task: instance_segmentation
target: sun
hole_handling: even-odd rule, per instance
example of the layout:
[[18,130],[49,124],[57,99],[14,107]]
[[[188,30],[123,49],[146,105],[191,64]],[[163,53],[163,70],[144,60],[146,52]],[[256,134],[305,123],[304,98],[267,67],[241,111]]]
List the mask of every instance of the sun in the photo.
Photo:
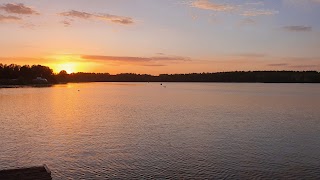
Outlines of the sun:
[[51,59],[56,62],[49,65],[53,70],[55,73],[59,73],[60,71],[65,70],[68,74],[77,72],[79,69],[79,63],[74,61],[78,60],[78,57],[73,55],[53,55],[48,58]]
[[49,67],[53,69],[54,73],[58,73],[63,70],[65,70],[68,74],[77,72],[78,70],[78,65],[79,67],[78,63],[72,62],[60,62],[62,63],[50,64]]
[[85,61],[82,57],[78,55],[68,54],[57,54],[53,55],[47,56],[47,59],[51,61],[50,63],[44,64],[50,67],[53,71],[53,72],[57,74],[64,70],[69,74],[72,73],[82,72],[86,72],[94,70],[98,67],[101,67],[101,64],[95,62]]
[[73,73],[76,71],[76,64],[74,63],[64,63],[62,64],[58,64],[56,69],[60,72],[60,71],[65,70],[68,74]]

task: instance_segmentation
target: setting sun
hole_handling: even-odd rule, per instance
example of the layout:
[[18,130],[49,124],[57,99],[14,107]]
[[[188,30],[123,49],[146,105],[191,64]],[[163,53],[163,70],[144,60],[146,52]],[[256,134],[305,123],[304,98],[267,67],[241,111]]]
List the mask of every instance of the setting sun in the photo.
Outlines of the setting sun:
[[48,64],[53,70],[55,73],[59,73],[60,71],[65,70],[68,74],[76,72],[79,72],[80,70],[81,63],[79,62],[74,62],[77,61],[80,59],[78,56],[70,54],[65,54],[63,55],[52,55],[48,57],[47,58],[56,62],[57,63],[52,64]]
[[59,72],[63,70],[64,70],[69,74],[75,72],[76,72],[76,64],[74,63],[63,63],[65,64],[60,64],[56,65],[56,68],[55,66],[54,71]]
[[52,63],[44,64],[46,65],[53,69],[54,74],[55,73],[58,73],[63,70],[65,70],[68,74],[72,73],[83,72],[94,70],[98,65],[98,64],[90,62],[81,62],[67,61],[63,61],[55,63],[50,64]]

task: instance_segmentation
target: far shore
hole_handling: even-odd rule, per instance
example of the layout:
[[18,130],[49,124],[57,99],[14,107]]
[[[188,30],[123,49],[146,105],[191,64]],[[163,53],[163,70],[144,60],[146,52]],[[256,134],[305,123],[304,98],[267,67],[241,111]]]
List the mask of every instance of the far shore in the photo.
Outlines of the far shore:
[[54,85],[55,84],[34,84],[20,85],[1,85],[0,83],[0,88],[18,88],[33,87],[50,87]]
[[51,87],[55,85],[67,84],[72,83],[162,83],[160,84],[165,83],[223,83],[230,84],[228,83],[246,84],[246,83],[251,84],[258,84],[256,83],[263,84],[319,84],[319,82],[231,82],[233,81],[227,82],[207,82],[189,81],[191,82],[183,81],[161,81],[163,82],[156,81],[152,82],[140,81],[90,81],[87,82],[67,82],[52,84],[34,84],[16,85],[1,85],[0,83],[0,89],[3,88],[28,88],[33,87],[38,88],[47,87]]
[[34,87],[47,87],[55,84],[66,83],[89,82],[156,82],[160,83],[171,82],[187,82],[210,83],[320,83],[320,72],[316,71],[242,71],[220,72],[186,73],[188,74],[161,74],[157,75],[129,73],[122,73],[113,75],[108,73],[89,73],[81,72],[68,74],[67,72],[63,70],[58,74],[54,74],[52,69],[45,66],[39,65],[27,66],[29,65],[21,66],[13,64],[9,65],[0,65],[0,88]]

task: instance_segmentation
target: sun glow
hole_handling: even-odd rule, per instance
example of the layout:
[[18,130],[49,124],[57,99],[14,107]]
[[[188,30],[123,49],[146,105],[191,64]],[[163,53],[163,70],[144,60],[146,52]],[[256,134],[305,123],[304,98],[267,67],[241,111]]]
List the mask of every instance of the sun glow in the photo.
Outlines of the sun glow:
[[61,64],[57,64],[54,71],[59,72],[63,70],[65,70],[68,74],[76,72],[77,70],[76,66],[78,66],[74,63],[65,63]]
[[63,70],[65,70],[68,74],[72,73],[83,72],[94,72],[99,67],[101,67],[101,64],[94,62],[88,62],[81,58],[81,56],[72,54],[64,54],[60,55],[58,54],[54,54],[56,55],[52,55],[45,57],[50,63],[43,64],[52,68],[54,73],[58,73]]
[[65,70],[68,74],[76,72],[78,72],[80,67],[80,63],[75,61],[79,60],[79,57],[74,55],[70,55],[66,54],[67,55],[53,55],[48,57],[48,59],[49,59],[55,62],[56,63],[52,63],[48,64],[53,70],[55,73],[59,73],[60,71]]

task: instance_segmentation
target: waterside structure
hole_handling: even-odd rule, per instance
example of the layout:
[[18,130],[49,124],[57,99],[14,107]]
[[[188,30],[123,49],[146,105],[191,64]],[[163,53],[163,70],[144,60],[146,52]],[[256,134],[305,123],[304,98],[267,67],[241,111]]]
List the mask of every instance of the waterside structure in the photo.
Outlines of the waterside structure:
[[0,179],[7,180],[52,180],[51,173],[51,172],[48,167],[44,164],[45,165],[39,166],[30,167],[24,168],[10,169],[4,170],[0,170]]

